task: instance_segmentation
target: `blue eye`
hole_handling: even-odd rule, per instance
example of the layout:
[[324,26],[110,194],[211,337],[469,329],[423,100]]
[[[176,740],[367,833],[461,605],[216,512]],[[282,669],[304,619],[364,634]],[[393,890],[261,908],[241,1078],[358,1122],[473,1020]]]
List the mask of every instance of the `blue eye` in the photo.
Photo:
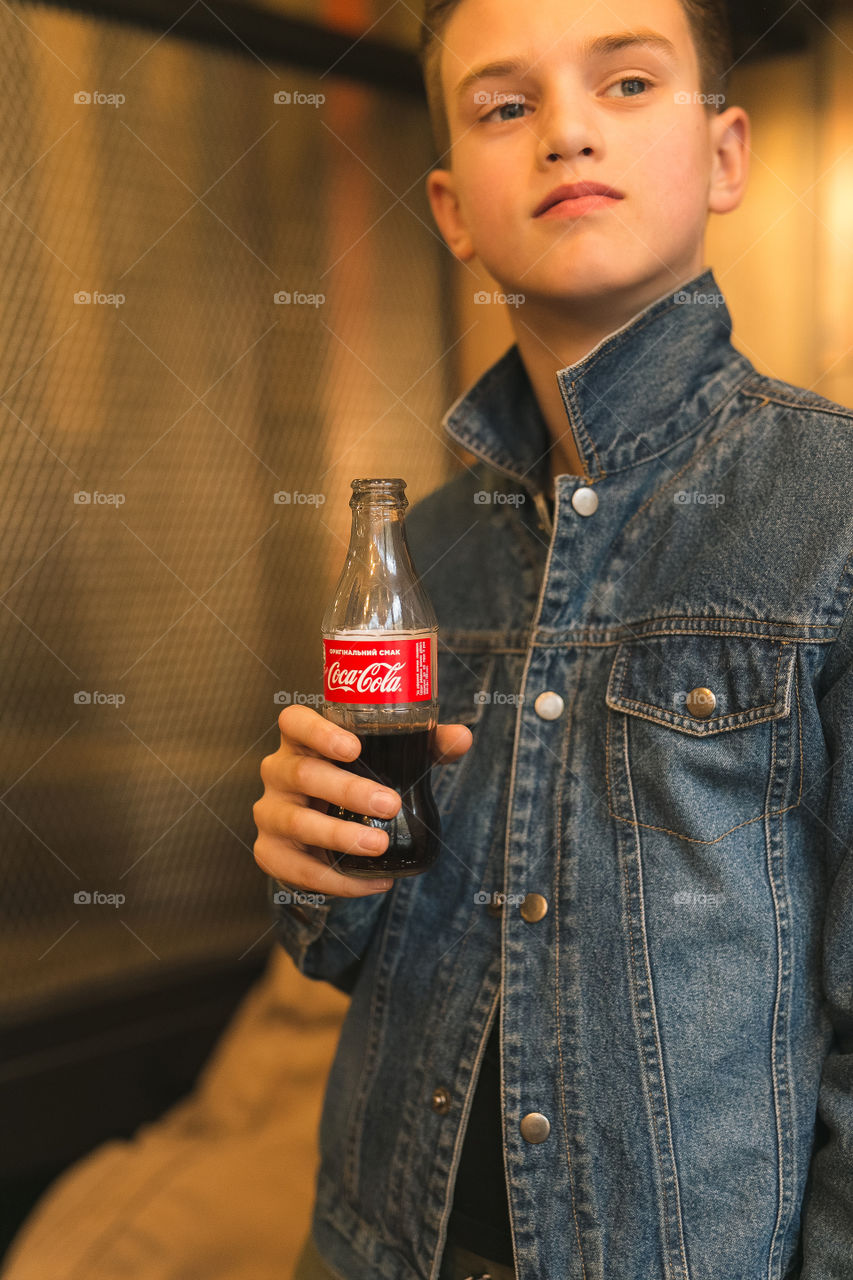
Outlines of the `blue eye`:
[[[523,118],[523,114],[525,109],[525,102],[517,100],[509,100],[495,107],[483,117],[484,122],[496,117],[503,123],[510,120]],[[497,114],[508,111],[516,113],[506,116]]]
[[624,89],[627,85],[627,91],[621,95],[627,97],[636,96],[642,96],[646,89],[651,88],[651,83],[646,79],[639,77],[625,78],[610,88],[618,87]]

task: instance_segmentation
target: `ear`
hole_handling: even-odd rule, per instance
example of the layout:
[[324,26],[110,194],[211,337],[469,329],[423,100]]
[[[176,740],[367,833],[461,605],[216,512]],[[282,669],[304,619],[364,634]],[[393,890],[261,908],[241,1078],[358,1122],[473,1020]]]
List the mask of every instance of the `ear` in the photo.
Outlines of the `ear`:
[[466,262],[476,255],[461,210],[456,190],[455,177],[449,169],[434,169],[427,175],[426,188],[434,219],[453,254],[461,261]]
[[749,117],[743,108],[732,107],[712,118],[710,130],[710,140],[712,151],[712,166],[709,193],[709,211],[722,214],[732,211],[740,205],[748,183],[751,128]]

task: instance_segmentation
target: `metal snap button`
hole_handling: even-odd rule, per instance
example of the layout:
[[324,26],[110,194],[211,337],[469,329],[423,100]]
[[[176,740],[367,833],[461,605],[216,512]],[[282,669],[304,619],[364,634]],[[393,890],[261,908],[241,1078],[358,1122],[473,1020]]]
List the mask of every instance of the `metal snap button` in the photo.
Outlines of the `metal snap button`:
[[535,1144],[544,1142],[549,1136],[551,1127],[548,1118],[541,1113],[533,1112],[525,1116],[520,1123],[520,1129],[522,1136],[528,1143]]
[[503,895],[493,894],[486,907],[487,913],[494,917],[500,917],[503,907]]
[[541,921],[548,912],[548,900],[543,896],[536,893],[527,893],[520,907],[520,914],[525,921],[532,923]]
[[589,517],[597,511],[599,504],[598,495],[594,489],[589,487],[580,487],[573,492],[571,502],[575,512],[584,517]]
[[557,693],[550,690],[539,694],[534,703],[534,710],[538,716],[544,720],[551,721],[560,717],[565,709],[564,699]]
[[433,1110],[440,1114],[447,1114],[451,1106],[451,1098],[447,1089],[442,1086],[438,1086],[434,1091],[432,1095],[431,1103]]
[[712,715],[716,707],[716,697],[712,690],[705,687],[696,687],[687,694],[685,706],[688,712],[692,717],[699,719],[707,719]]

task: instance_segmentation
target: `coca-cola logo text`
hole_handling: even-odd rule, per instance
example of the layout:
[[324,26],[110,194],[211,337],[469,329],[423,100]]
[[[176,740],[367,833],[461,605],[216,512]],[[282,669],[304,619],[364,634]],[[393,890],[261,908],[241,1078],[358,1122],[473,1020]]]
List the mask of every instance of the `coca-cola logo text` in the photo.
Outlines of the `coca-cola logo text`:
[[354,668],[344,668],[336,661],[329,666],[327,677],[329,688],[333,690],[340,689],[362,693],[397,693],[401,691],[402,683],[400,673],[404,668],[405,663],[393,663],[375,662],[362,669]]

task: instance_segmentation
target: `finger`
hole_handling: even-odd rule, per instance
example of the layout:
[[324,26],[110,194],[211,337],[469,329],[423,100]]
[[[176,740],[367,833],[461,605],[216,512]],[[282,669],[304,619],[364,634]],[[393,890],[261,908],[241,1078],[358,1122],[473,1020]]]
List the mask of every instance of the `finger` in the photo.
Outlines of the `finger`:
[[360,743],[355,734],[340,728],[311,708],[303,704],[290,704],[280,714],[278,720],[283,745],[306,748],[328,758],[342,760],[353,760],[360,752]]
[[467,726],[460,724],[437,725],[433,750],[435,763],[446,763],[454,761],[467,753],[473,743],[473,733]]
[[398,813],[401,803],[400,796],[390,787],[383,786],[375,779],[359,775],[326,761],[310,755],[296,755],[281,761],[280,774],[284,790],[299,796],[313,797],[358,813],[387,819]]
[[258,815],[259,834],[266,835],[304,851],[331,850],[338,853],[366,854],[386,852],[389,842],[387,831],[368,822],[360,823],[335,817],[313,807],[282,802],[268,805]]
[[332,897],[354,898],[385,891],[393,885],[393,879],[367,880],[342,874],[311,854],[278,845],[262,835],[256,843],[254,852],[256,864],[267,874],[295,888]]

